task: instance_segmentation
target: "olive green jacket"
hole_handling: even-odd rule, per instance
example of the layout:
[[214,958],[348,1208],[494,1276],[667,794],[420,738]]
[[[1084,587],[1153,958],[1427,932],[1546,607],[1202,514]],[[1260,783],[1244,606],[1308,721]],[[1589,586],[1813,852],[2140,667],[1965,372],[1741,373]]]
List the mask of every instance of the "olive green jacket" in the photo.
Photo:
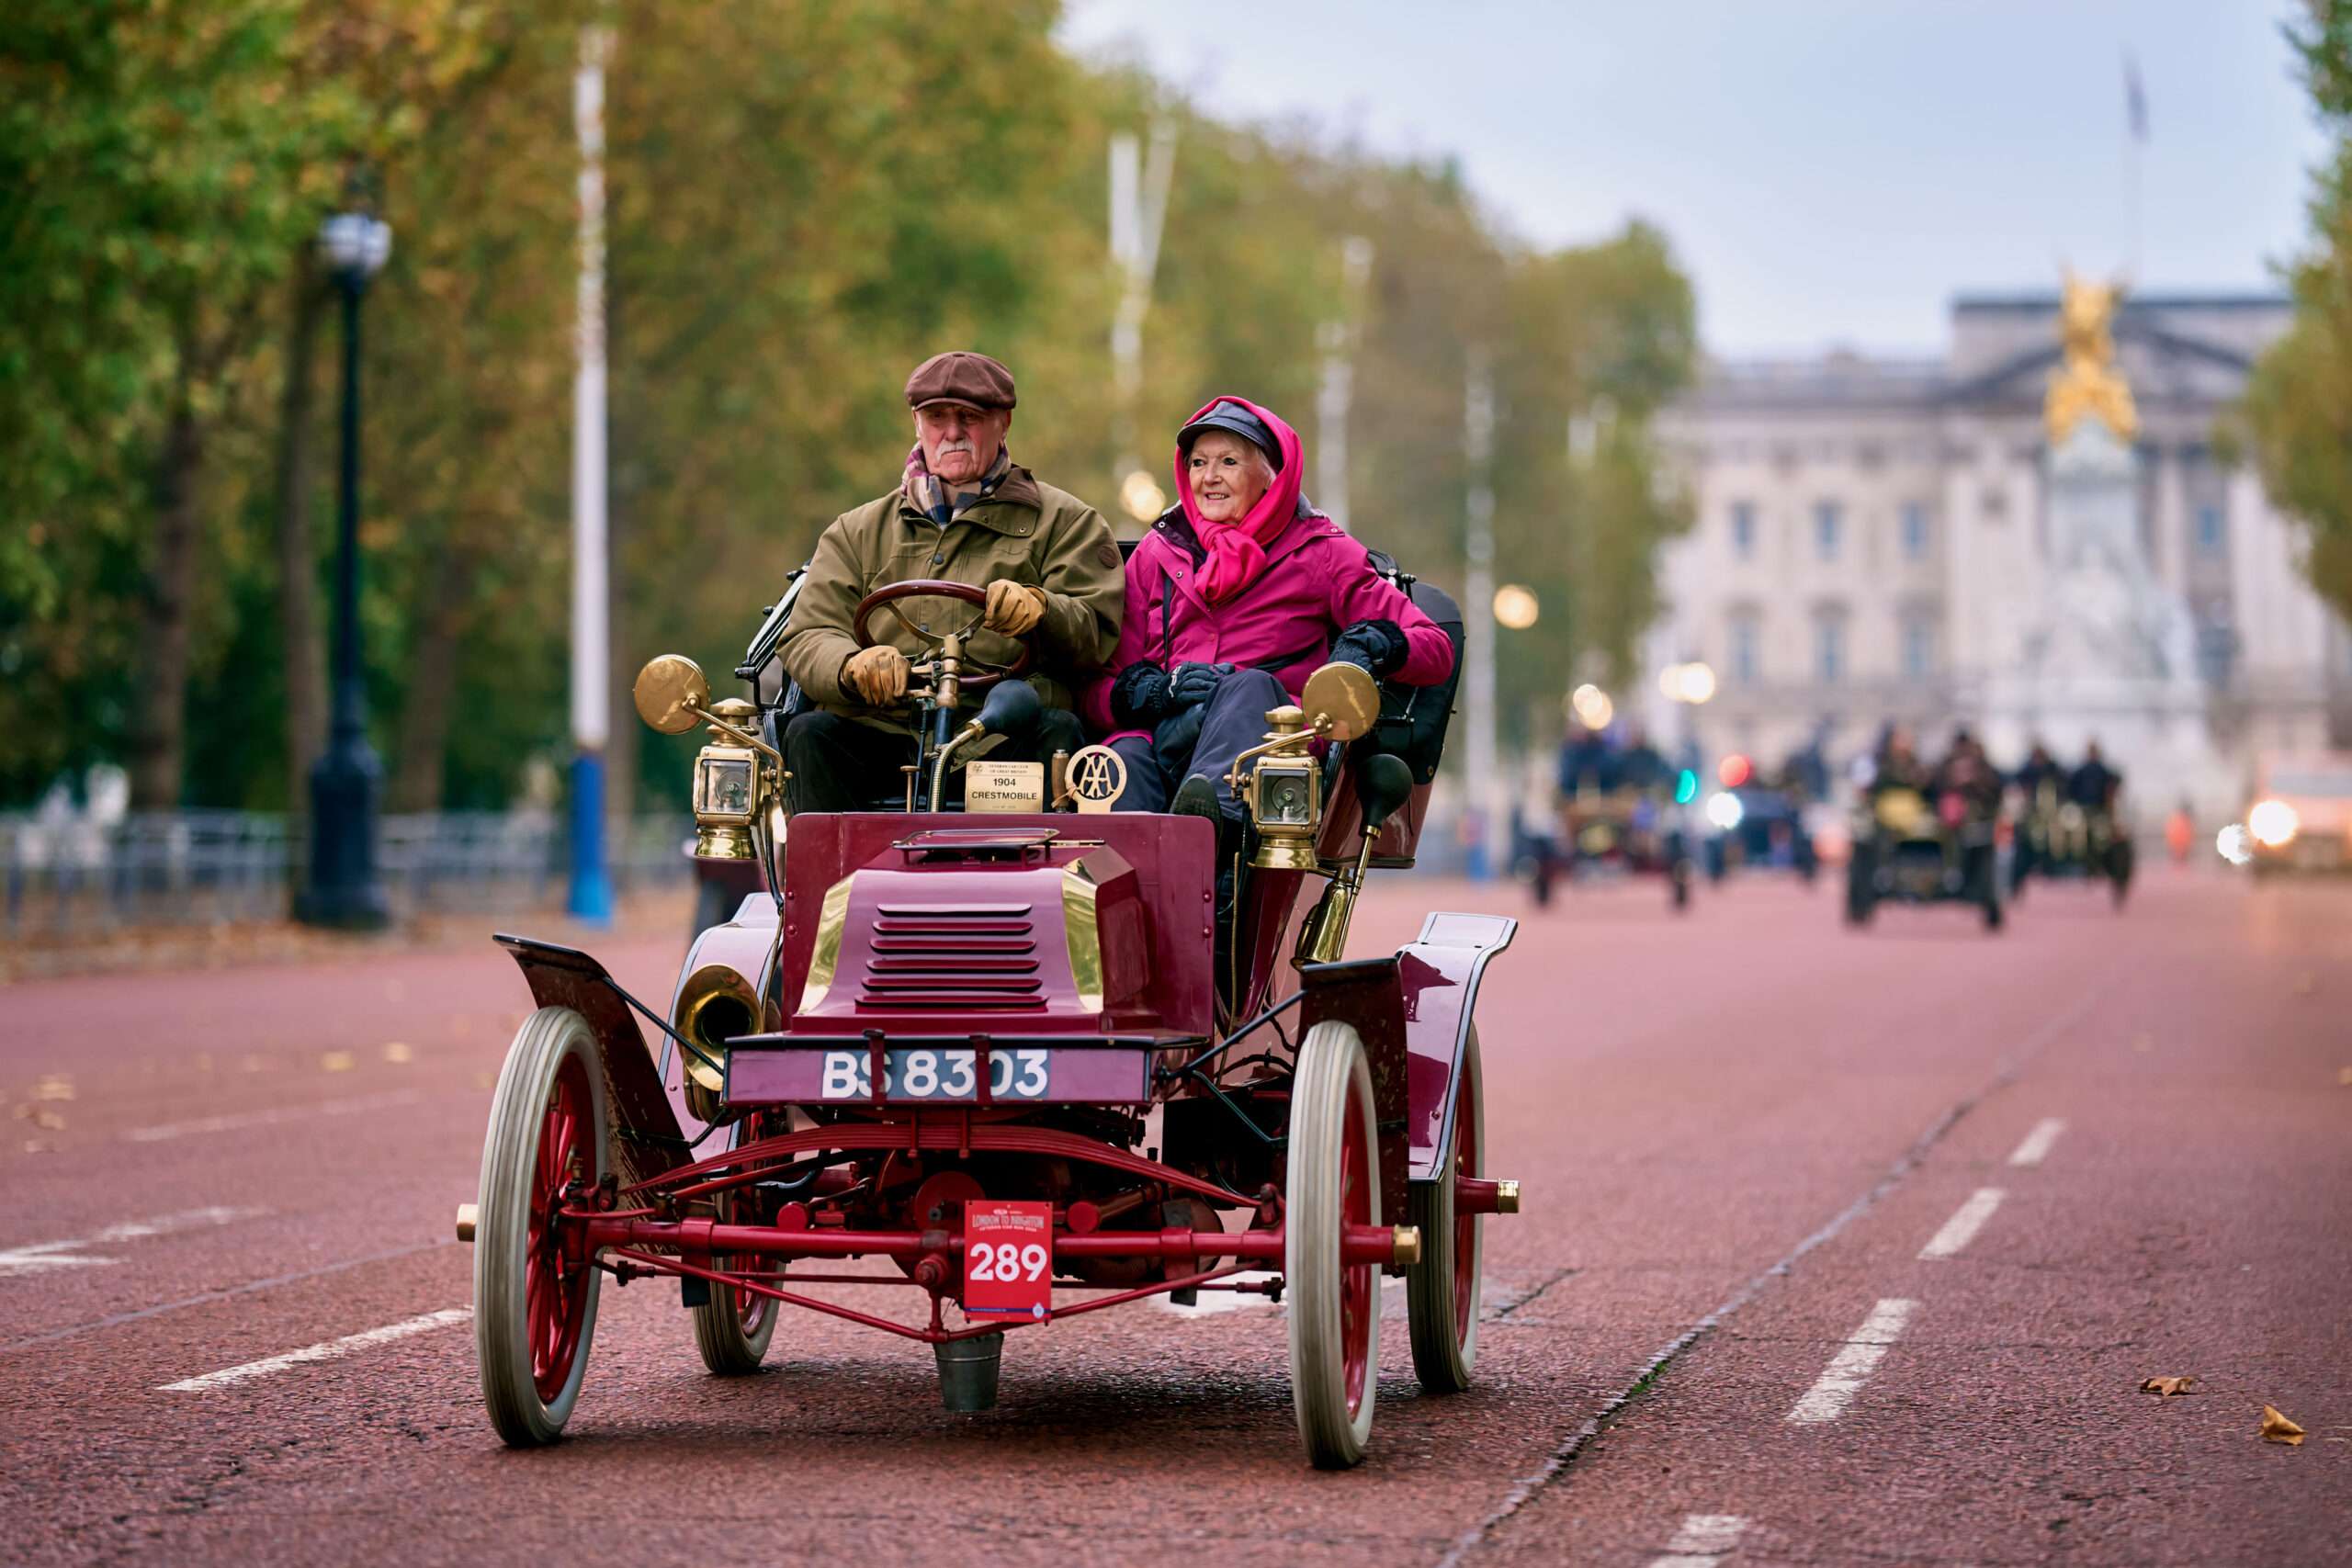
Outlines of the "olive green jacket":
[[[1001,577],[1044,589],[1044,617],[1028,637],[1036,654],[1029,678],[1048,707],[1073,708],[1075,686],[1097,671],[1116,644],[1125,605],[1123,562],[1112,532],[1096,510],[1015,466],[995,493],[941,531],[898,491],[836,517],[820,537],[778,650],[785,668],[812,701],[831,712],[902,728],[842,687],[842,668],[859,647],[853,631],[855,607],[865,595],[889,583],[919,579],[944,579],[980,587]],[[934,635],[960,627],[978,617],[978,607],[936,597],[902,600],[899,610]],[[914,660],[928,656],[932,649],[885,609],[871,616],[868,631]],[[988,667],[1007,665],[1020,653],[1018,641],[979,629],[969,637],[967,654]]]

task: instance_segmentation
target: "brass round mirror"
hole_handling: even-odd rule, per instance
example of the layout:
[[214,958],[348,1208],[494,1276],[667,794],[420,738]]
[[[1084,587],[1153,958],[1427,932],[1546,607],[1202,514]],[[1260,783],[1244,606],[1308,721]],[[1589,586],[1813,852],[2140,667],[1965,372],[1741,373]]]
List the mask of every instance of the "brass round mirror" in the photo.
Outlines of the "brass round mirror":
[[1354,663],[1335,661],[1320,667],[1308,678],[1303,689],[1301,705],[1314,732],[1335,740],[1351,741],[1369,733],[1379,716],[1380,698],[1376,682],[1368,671]]
[[633,686],[634,704],[642,720],[657,732],[673,735],[687,732],[699,722],[694,709],[709,707],[710,689],[707,679],[694,660],[681,655],[663,654],[650,660],[641,670]]

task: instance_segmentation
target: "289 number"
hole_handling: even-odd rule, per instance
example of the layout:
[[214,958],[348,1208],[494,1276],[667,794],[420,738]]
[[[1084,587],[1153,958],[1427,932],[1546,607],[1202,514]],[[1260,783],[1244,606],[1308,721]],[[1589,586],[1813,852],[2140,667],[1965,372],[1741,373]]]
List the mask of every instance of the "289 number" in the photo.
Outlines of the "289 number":
[[1050,1258],[1046,1247],[1037,1243],[1027,1244],[975,1242],[970,1245],[970,1281],[1035,1282],[1044,1277]]

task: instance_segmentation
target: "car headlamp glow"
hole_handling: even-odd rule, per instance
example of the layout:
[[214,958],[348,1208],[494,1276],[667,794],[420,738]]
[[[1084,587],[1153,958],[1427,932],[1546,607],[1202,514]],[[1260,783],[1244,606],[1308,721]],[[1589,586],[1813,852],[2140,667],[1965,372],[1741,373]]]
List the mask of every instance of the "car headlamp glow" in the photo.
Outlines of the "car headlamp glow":
[[2243,824],[2232,823],[2222,828],[2217,835],[2215,847],[2218,853],[2233,865],[2243,866],[2250,863],[2253,857],[2249,832]]
[[1727,831],[1736,829],[1744,818],[1745,811],[1744,805],[1736,795],[1729,791],[1722,791],[1709,796],[1704,809],[1707,819],[1717,829]]
[[2269,799],[2258,803],[2249,811],[2246,826],[2255,840],[2265,847],[2278,848],[2291,840],[2300,829],[2300,818],[2292,807],[2283,801]]

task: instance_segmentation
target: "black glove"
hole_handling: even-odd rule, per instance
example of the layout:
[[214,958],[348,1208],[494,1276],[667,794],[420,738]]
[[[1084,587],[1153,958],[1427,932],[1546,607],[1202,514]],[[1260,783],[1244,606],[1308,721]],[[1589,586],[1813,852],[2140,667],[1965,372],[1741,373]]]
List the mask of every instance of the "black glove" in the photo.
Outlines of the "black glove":
[[1158,665],[1139,660],[1122,669],[1114,682],[1109,701],[1114,720],[1121,728],[1152,729],[1170,710],[1169,674]]
[[1400,626],[1391,620],[1361,621],[1344,629],[1330,648],[1329,660],[1357,664],[1377,679],[1385,679],[1404,663],[1410,648]]
[[1170,696],[1172,706],[1180,709],[1204,704],[1210,699],[1220,679],[1236,671],[1237,666],[1231,663],[1210,663],[1189,661],[1176,665],[1170,679]]
[[1157,726],[1153,735],[1153,751],[1163,773],[1170,779],[1183,779],[1193,771],[1191,765],[1205,716],[1205,705],[1178,709]]

